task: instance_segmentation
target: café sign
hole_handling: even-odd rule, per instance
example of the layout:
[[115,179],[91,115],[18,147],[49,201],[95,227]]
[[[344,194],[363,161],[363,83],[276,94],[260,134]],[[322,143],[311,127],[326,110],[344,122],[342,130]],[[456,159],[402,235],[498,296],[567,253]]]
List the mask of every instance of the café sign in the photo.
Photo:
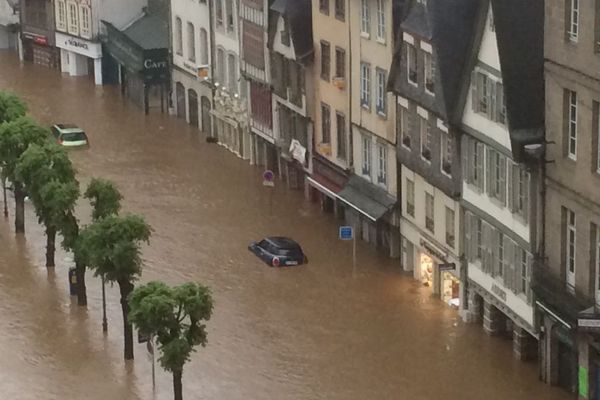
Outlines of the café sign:
[[167,82],[169,75],[168,49],[148,49],[143,51],[143,70],[144,82],[149,83],[154,83]]

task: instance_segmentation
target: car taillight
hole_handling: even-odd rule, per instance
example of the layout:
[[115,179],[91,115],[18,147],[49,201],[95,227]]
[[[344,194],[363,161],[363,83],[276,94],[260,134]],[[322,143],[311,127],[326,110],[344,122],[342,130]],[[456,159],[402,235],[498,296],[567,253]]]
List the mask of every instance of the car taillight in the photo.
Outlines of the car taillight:
[[272,265],[275,267],[279,267],[280,265],[280,261],[278,257],[274,257],[272,260]]

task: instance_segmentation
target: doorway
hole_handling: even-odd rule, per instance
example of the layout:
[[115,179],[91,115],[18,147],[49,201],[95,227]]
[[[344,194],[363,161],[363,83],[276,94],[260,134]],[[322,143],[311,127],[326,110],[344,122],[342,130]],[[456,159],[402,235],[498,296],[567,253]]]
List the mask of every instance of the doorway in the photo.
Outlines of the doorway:
[[188,89],[188,106],[189,124],[197,128],[199,128],[198,104],[198,95],[194,89]]
[[201,101],[201,108],[202,128],[203,132],[208,135],[212,137],[211,118],[210,112],[211,108],[210,100],[206,96],[202,96]]
[[186,117],[186,109],[185,90],[183,85],[179,82],[177,82],[176,85],[176,97],[177,117],[180,118],[185,119]]

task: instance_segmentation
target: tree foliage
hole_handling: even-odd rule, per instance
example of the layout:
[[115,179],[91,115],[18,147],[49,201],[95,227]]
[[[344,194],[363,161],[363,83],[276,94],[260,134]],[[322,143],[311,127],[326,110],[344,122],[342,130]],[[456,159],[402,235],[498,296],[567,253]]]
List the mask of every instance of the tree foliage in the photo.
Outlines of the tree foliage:
[[93,220],[97,220],[108,216],[118,214],[121,207],[121,200],[124,199],[114,183],[111,181],[99,178],[93,178],[89,184],[84,194],[85,198],[89,199],[93,208],[92,215]]
[[6,177],[14,183],[16,179],[15,172],[21,156],[27,150],[30,145],[36,144],[42,146],[49,140],[49,131],[42,127],[29,117],[22,116],[0,125],[0,162],[5,170]]
[[0,91],[0,124],[5,122],[9,122],[18,118],[25,115],[27,108],[26,104],[16,95],[10,92],[4,91]]

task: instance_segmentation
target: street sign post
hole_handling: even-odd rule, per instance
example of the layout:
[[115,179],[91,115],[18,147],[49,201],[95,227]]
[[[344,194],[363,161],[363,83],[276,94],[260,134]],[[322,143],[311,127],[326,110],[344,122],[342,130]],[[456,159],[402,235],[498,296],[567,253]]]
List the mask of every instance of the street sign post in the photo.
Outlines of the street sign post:
[[340,226],[339,229],[339,238],[342,240],[352,240],[353,242],[353,272],[356,266],[356,243],[355,230],[353,226]]

